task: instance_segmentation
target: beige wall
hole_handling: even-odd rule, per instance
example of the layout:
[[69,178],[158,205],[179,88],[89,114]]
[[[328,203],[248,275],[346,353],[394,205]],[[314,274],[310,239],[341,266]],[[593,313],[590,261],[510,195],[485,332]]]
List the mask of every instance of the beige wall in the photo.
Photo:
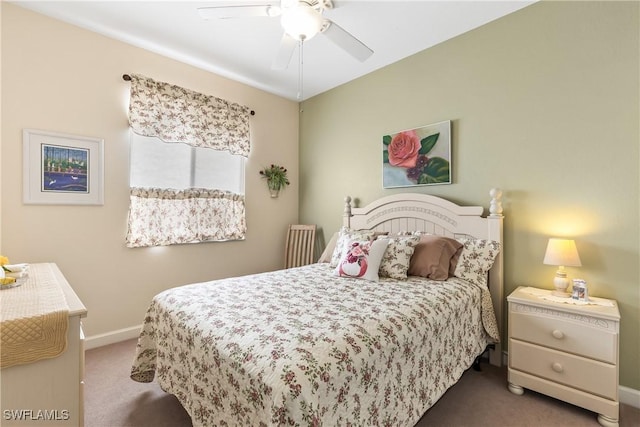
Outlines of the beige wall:
[[[13,262],[56,262],[89,310],[84,332],[92,336],[141,324],[148,304],[155,293],[176,285],[279,268],[283,261],[284,243],[287,224],[298,220],[298,107],[296,103],[195,68],[3,2],[2,7],[2,153],[1,170],[2,221],[1,250]],[[176,246],[161,248],[127,249],[124,242],[128,204],[128,174],[129,148],[126,109],[129,86],[121,77],[123,73],[139,73],[249,106],[257,112],[251,119],[252,152],[247,163],[246,184],[248,233],[245,241]],[[22,204],[22,128],[31,128],[104,138],[105,160],[105,206],[36,206]],[[283,164],[290,170],[292,184],[276,199],[271,199],[265,183],[260,180],[258,170],[271,163]]]
[[[509,294],[518,284],[551,288],[555,267],[541,264],[549,236],[575,237],[584,267],[567,269],[572,276],[586,279],[593,295],[618,299],[622,313],[620,384],[640,390],[640,372],[638,368],[640,291],[639,252],[639,62],[639,4],[635,2],[543,2],[527,8],[307,101],[301,123],[300,172],[300,215],[303,222],[316,223],[331,233],[341,225],[342,199],[347,194],[360,199],[363,205],[381,196],[410,190],[442,196],[464,204],[478,204],[488,207],[490,188],[496,186],[504,189],[506,290]],[[452,119],[453,185],[382,190],[381,163],[381,137],[387,133]]]
[[[0,101],[2,98],[2,57],[1,53],[2,41],[2,30],[1,32],[2,24],[2,7],[0,4]],[[2,185],[0,185],[0,254],[2,251],[2,226],[1,228],[2,220]],[[2,139],[1,126],[0,127],[0,178],[2,175]],[[2,102],[0,102],[0,125],[1,125],[2,111]]]

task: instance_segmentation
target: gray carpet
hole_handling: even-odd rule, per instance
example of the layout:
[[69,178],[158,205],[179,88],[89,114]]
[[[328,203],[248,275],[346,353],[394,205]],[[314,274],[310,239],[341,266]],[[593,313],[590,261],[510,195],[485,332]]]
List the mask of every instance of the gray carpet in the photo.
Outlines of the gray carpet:
[[[506,389],[506,369],[494,367],[484,363],[481,372],[469,370],[420,420],[416,427],[439,426],[493,426],[549,427],[558,426],[598,426],[595,413],[527,390],[523,396],[515,396]],[[156,383],[146,384],[138,383],[128,378],[136,344],[135,339],[86,351],[85,390],[85,427],[175,427],[192,426],[190,419],[175,397],[163,392]],[[620,427],[640,426],[640,409],[621,404]]]

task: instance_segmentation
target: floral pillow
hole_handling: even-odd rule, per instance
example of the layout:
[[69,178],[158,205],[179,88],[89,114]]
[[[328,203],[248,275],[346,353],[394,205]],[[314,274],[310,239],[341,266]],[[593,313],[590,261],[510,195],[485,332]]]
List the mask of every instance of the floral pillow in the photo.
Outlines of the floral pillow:
[[394,279],[403,280],[407,278],[411,258],[414,252],[416,246],[420,240],[420,236],[409,235],[407,236],[396,236],[392,237],[386,236],[379,236],[377,240],[388,240],[388,245],[381,262],[379,273],[380,277],[389,277]]
[[483,287],[487,289],[487,274],[494,262],[496,257],[500,251],[501,247],[500,243],[495,241],[483,239],[466,238],[459,240],[463,245],[453,276],[464,279]]
[[352,240],[347,243],[345,252],[339,261],[335,269],[336,276],[374,281],[378,281],[380,277],[378,273],[381,261],[389,242],[385,240]]
[[338,233],[338,237],[336,241],[335,248],[331,257],[330,266],[334,268],[337,267],[346,247],[351,240],[372,240],[375,233],[373,230],[353,230],[347,227],[343,226]]

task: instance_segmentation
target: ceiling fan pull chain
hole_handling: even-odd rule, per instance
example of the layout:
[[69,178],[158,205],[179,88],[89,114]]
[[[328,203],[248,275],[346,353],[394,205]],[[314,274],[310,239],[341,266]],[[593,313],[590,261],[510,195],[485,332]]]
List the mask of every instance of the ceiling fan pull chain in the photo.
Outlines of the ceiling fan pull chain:
[[303,58],[303,54],[304,38],[301,38],[299,42],[299,59],[298,82],[298,99],[301,103],[303,100],[303,92],[304,88],[303,81],[303,65],[304,63]]

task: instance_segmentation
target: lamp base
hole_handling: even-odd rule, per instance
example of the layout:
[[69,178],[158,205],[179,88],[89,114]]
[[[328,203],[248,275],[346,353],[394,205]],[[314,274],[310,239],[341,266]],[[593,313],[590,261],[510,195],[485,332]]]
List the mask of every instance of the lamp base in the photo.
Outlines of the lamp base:
[[562,267],[556,273],[553,281],[555,289],[552,293],[553,296],[564,297],[568,298],[572,295],[566,291],[570,283],[570,281],[567,277],[566,273]]

